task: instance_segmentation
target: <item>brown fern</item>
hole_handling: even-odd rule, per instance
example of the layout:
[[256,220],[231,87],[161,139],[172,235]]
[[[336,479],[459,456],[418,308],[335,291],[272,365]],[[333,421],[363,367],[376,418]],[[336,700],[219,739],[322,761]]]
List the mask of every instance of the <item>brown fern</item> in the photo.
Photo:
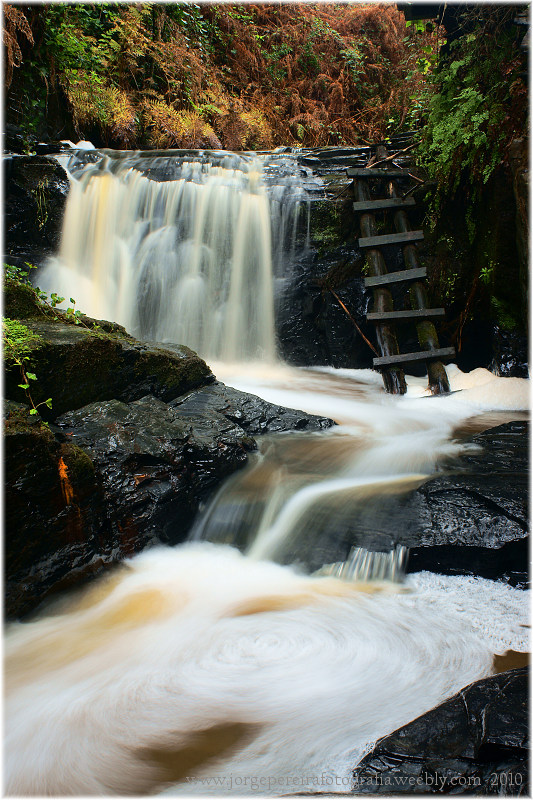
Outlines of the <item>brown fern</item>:
[[14,68],[19,67],[23,60],[21,48],[16,34],[21,33],[32,46],[34,43],[34,38],[29,24],[23,12],[18,8],[12,5],[3,4],[3,16],[4,70],[4,85],[7,90],[10,86],[12,81]]

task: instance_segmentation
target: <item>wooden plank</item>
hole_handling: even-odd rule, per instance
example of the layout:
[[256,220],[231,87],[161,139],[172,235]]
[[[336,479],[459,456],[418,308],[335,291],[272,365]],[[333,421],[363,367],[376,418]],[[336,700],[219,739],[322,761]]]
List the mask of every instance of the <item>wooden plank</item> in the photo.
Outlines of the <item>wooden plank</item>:
[[401,208],[409,206],[413,206],[417,203],[414,198],[411,196],[404,199],[400,198],[386,198],[374,200],[353,202],[353,210],[357,212],[367,211],[371,213],[374,211],[392,208]]
[[425,278],[427,273],[425,267],[418,267],[420,268],[399,271],[377,276],[367,277],[364,281],[366,287],[381,286],[396,282],[416,280]]
[[387,366],[397,364],[435,359],[455,358],[455,348],[450,347],[448,348],[441,348],[429,351],[423,351],[415,353],[410,353],[374,358],[373,363],[374,367]]
[[367,313],[366,317],[367,321],[379,322],[390,321],[414,320],[434,318],[443,318],[445,315],[445,308],[435,308],[433,309],[421,309],[384,312],[375,312]]
[[424,235],[422,230],[415,230],[402,233],[389,234],[359,238],[358,242],[360,248],[375,247],[379,247],[392,244],[400,244],[408,242],[413,242],[423,240]]
[[346,172],[348,177],[357,178],[393,178],[406,177],[410,174],[409,170],[394,168],[396,169],[364,168],[348,168]]

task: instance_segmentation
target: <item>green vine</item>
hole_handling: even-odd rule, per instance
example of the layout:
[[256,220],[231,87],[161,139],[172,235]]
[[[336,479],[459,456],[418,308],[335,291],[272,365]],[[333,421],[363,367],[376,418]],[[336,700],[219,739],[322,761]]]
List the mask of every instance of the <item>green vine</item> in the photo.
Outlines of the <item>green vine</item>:
[[7,363],[19,367],[22,382],[17,385],[24,391],[27,402],[30,406],[29,415],[38,415],[40,406],[45,406],[49,409],[53,408],[51,398],[36,404],[31,394],[31,383],[37,381],[37,376],[32,370],[30,356],[35,347],[39,343],[40,337],[32,332],[23,324],[17,320],[3,317],[3,329],[2,327],[4,358]]

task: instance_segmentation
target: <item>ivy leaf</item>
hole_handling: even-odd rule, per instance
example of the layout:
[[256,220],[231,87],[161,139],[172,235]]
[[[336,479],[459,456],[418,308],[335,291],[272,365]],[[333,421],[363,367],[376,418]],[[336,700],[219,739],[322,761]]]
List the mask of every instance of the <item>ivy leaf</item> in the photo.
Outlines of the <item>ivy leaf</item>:
[[25,390],[29,389],[29,384],[27,383],[25,384],[18,384],[19,388],[21,388]]
[[26,376],[28,380],[37,380],[37,375],[31,372],[26,372]]
[[52,409],[52,400],[53,399],[49,398],[45,401],[45,406],[46,404],[47,408]]
[[29,414],[32,415],[37,415],[38,413],[36,409],[30,409]]

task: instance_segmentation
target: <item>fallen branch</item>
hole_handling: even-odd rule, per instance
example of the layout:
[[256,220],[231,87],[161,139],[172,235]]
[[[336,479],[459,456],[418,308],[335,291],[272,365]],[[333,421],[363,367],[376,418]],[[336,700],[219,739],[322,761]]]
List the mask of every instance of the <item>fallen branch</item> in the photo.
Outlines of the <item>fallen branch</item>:
[[376,349],[373,345],[363,333],[353,317],[346,306],[331,287],[327,287],[333,295],[352,322],[363,339],[372,350],[377,357],[379,355]]

